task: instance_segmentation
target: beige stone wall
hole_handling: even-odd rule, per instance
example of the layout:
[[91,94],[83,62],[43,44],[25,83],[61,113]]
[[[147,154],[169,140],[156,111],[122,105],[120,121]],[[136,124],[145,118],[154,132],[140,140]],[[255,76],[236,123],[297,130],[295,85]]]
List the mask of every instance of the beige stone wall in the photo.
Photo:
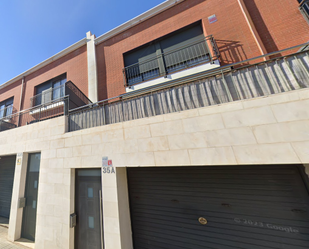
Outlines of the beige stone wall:
[[[36,248],[73,248],[74,240],[74,229],[69,229],[69,215],[74,212],[74,200],[75,168],[100,167],[102,163],[102,156],[109,156],[116,168],[116,174],[103,174],[104,235],[106,249],[132,248],[132,244],[125,167],[149,166],[232,165],[263,164],[309,164],[309,89],[305,89],[259,98],[181,112],[88,129],[65,134],[65,118],[61,117],[0,133],[0,156],[21,153],[41,152],[41,169],[40,173],[36,239]],[[26,166],[25,161],[16,172],[14,185],[9,234],[11,240],[17,239],[19,230],[21,215],[16,203],[18,198],[24,194],[20,181]]]

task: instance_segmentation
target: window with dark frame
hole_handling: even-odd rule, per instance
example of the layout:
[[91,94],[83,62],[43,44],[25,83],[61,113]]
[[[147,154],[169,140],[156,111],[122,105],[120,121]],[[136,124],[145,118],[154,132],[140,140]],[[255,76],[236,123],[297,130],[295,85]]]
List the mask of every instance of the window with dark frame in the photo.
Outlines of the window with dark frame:
[[309,0],[297,0],[299,4],[299,8],[302,14],[305,18],[309,25]]
[[206,41],[202,29],[201,22],[197,22],[174,32],[140,47],[128,52],[123,55],[125,67],[124,71],[126,83],[128,86],[162,76],[199,64],[210,61],[210,56]]
[[14,97],[12,97],[4,101],[0,102],[0,119],[1,119],[8,116],[12,115],[13,109],[13,103]]
[[34,97],[33,102],[34,100],[33,106],[35,106],[47,103],[65,96],[65,90],[64,85],[66,82],[66,74],[64,74],[54,78],[35,87],[35,90],[36,94]]

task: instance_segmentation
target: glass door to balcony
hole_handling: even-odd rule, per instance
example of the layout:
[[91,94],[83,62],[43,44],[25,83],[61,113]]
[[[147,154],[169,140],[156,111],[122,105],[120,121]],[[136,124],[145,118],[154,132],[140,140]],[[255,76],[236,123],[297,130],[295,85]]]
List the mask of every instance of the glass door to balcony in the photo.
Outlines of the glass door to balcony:
[[124,73],[124,77],[127,85],[131,85],[169,74],[181,70],[203,63],[211,61],[210,53],[204,36],[202,27],[200,22],[197,23],[193,24],[160,38],[124,54],[124,60],[125,64]]
[[66,75],[64,74],[48,81],[37,86],[36,87],[36,94],[32,99],[32,106],[37,106],[42,104],[46,104],[54,100],[61,98],[65,96],[65,91]]
[[66,81],[66,79],[60,79],[62,80],[58,80],[53,83],[53,100],[61,98],[65,96],[65,89],[64,85]]
[[3,104],[1,105],[0,106],[0,119],[4,117],[5,107],[5,105]]
[[9,98],[11,99],[8,99],[0,103],[0,119],[11,115],[13,110],[13,98]]

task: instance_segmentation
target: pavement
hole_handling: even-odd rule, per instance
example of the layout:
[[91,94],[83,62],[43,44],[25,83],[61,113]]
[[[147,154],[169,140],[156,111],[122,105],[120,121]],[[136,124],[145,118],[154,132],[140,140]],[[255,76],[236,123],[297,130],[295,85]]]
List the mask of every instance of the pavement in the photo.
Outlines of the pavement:
[[13,243],[7,240],[8,228],[8,219],[0,217],[0,249],[29,249],[29,247],[25,247],[16,243]]

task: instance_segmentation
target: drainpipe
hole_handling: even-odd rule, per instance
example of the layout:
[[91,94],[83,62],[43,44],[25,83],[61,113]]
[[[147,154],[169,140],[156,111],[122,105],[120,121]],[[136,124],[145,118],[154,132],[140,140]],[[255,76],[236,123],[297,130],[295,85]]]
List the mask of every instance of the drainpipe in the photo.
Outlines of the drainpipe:
[[[238,3],[242,12],[244,16],[248,26],[256,43],[261,54],[262,55],[267,54],[267,52],[263,43],[256,29],[249,13],[245,5],[243,0],[238,0]],[[264,59],[265,62],[267,60],[265,56]]]
[[[20,101],[19,112],[20,112],[22,107],[23,95],[24,81],[24,75],[22,78],[22,83],[20,97]],[[18,121],[17,126],[19,126],[20,122],[20,114],[18,117]]]

